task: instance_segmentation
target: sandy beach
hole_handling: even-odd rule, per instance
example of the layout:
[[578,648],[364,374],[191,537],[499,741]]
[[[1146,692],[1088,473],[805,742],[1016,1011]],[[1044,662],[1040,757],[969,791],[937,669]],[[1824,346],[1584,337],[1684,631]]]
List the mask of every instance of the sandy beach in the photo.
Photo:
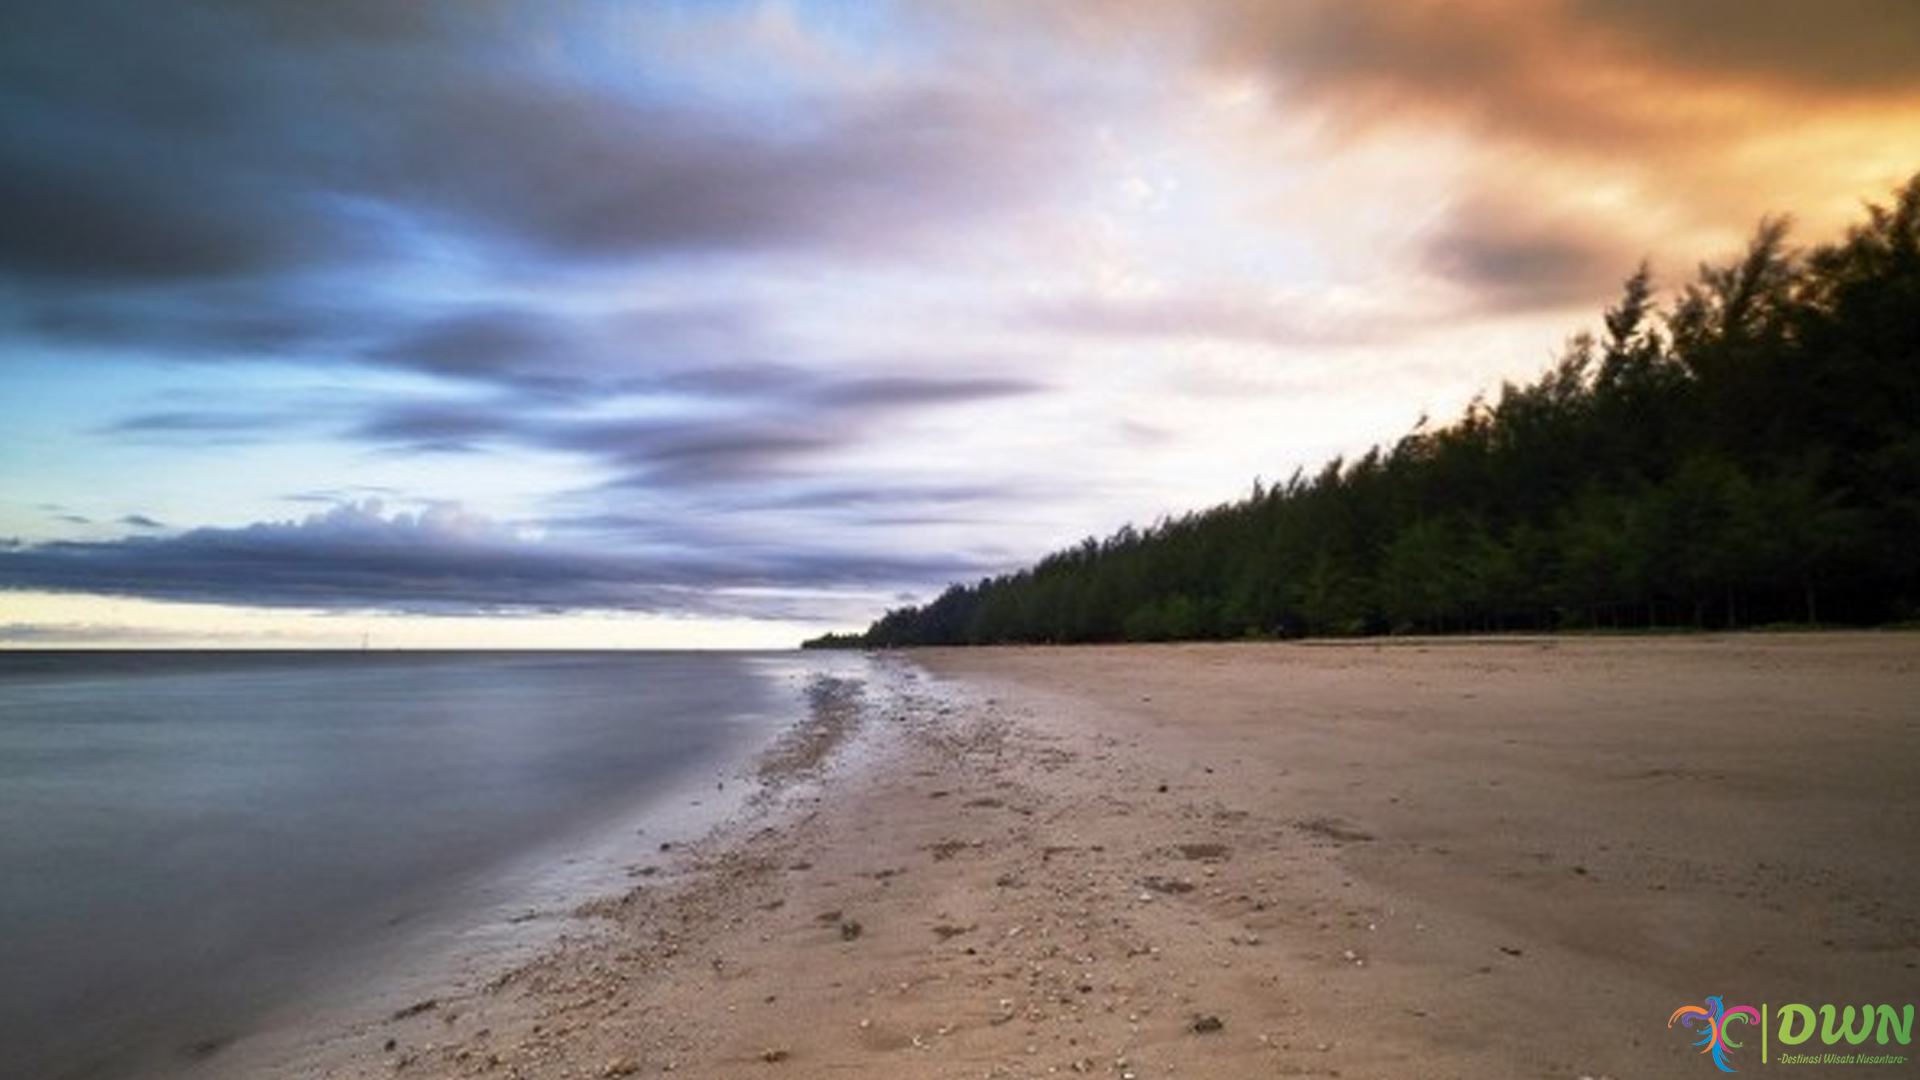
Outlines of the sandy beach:
[[[1733,1003],[1920,1003],[1920,783],[1920,635],[1843,634],[1651,639],[1456,640],[954,651],[881,658],[885,678],[836,696],[761,766],[761,810],[633,871],[633,890],[587,904],[569,936],[544,957],[432,990],[300,1046],[239,1046],[204,1063],[207,1074],[327,1077],[1048,1077],[1615,1077],[1719,1075],[1668,1015],[1716,994]],[[1733,1059],[1742,1072],[1760,1061],[1755,1037]]]

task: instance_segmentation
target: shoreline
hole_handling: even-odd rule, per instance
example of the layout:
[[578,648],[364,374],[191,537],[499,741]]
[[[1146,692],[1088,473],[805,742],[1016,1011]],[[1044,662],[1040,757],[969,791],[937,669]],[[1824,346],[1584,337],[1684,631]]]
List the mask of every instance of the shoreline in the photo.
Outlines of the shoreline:
[[622,894],[636,883],[675,880],[685,873],[690,849],[746,819],[776,815],[779,794],[818,775],[825,758],[823,747],[841,741],[822,716],[814,688],[835,685],[867,664],[781,656],[762,675],[778,686],[763,708],[730,714],[727,723],[742,729],[734,744],[664,784],[654,782],[533,846],[515,849],[508,858],[438,881],[416,898],[388,898],[397,915],[385,922],[367,922],[368,934],[338,951],[322,970],[289,975],[300,987],[280,1002],[227,1024],[206,1025],[195,1035],[176,1029],[170,1042],[152,1047],[124,1075],[188,1076],[198,1080],[260,1080],[267,1076],[306,1077],[366,1054],[360,1036],[394,1017],[433,1012],[440,1001],[482,989],[495,978],[605,929],[587,911],[598,898]]
[[1604,637],[929,651],[876,658],[858,724],[802,750],[815,778],[782,794],[782,813],[745,817],[686,848],[684,867],[579,908],[585,921],[544,956],[341,1034],[287,1075],[464,1077],[846,1075],[883,1077],[1315,1075],[1674,1075],[1691,1066],[1692,1040],[1661,1026],[1672,1009],[1720,993],[1729,1000],[1909,1001],[1920,986],[1920,874],[1907,855],[1920,812],[1920,638],[1823,634],[1643,639]]

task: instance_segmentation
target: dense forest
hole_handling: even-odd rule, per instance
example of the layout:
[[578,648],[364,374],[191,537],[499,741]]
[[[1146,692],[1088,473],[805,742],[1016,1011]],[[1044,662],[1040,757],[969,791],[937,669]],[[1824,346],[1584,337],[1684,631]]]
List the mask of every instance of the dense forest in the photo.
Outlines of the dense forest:
[[1784,220],[1765,220],[1739,259],[1701,268],[1696,279],[1662,300],[1645,265],[1631,276],[1597,332],[1574,336],[1557,362],[1529,386],[1506,385],[1446,426],[1421,425],[1399,441],[1269,486],[1257,482],[1244,500],[1083,542],[1015,573],[950,588],[932,603],[889,612],[862,634],[826,635],[809,646],[877,647],[1004,642],[1084,642],[1576,628],[1741,627],[1777,623],[1879,623],[1920,618],[1920,175],[1836,241],[1805,252],[1790,248]]

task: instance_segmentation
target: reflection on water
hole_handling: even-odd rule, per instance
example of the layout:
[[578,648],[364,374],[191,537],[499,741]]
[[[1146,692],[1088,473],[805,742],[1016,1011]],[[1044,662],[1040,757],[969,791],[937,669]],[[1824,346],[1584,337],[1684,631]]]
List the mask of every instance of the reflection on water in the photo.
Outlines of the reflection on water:
[[253,1012],[298,993],[344,945],[448,902],[453,885],[592,821],[643,810],[648,798],[704,771],[724,770],[801,709],[797,660],[744,654],[0,654],[0,1016],[1,1076],[112,1076],[163,1043],[174,1048],[226,1037]]

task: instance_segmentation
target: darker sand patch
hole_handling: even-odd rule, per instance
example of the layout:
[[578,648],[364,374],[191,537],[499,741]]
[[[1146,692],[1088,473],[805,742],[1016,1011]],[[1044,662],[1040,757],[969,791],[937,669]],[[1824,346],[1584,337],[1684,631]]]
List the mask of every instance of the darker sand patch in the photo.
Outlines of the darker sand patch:
[[1321,816],[1295,822],[1294,827],[1304,833],[1341,843],[1352,843],[1369,842],[1377,839],[1374,835],[1337,817]]

